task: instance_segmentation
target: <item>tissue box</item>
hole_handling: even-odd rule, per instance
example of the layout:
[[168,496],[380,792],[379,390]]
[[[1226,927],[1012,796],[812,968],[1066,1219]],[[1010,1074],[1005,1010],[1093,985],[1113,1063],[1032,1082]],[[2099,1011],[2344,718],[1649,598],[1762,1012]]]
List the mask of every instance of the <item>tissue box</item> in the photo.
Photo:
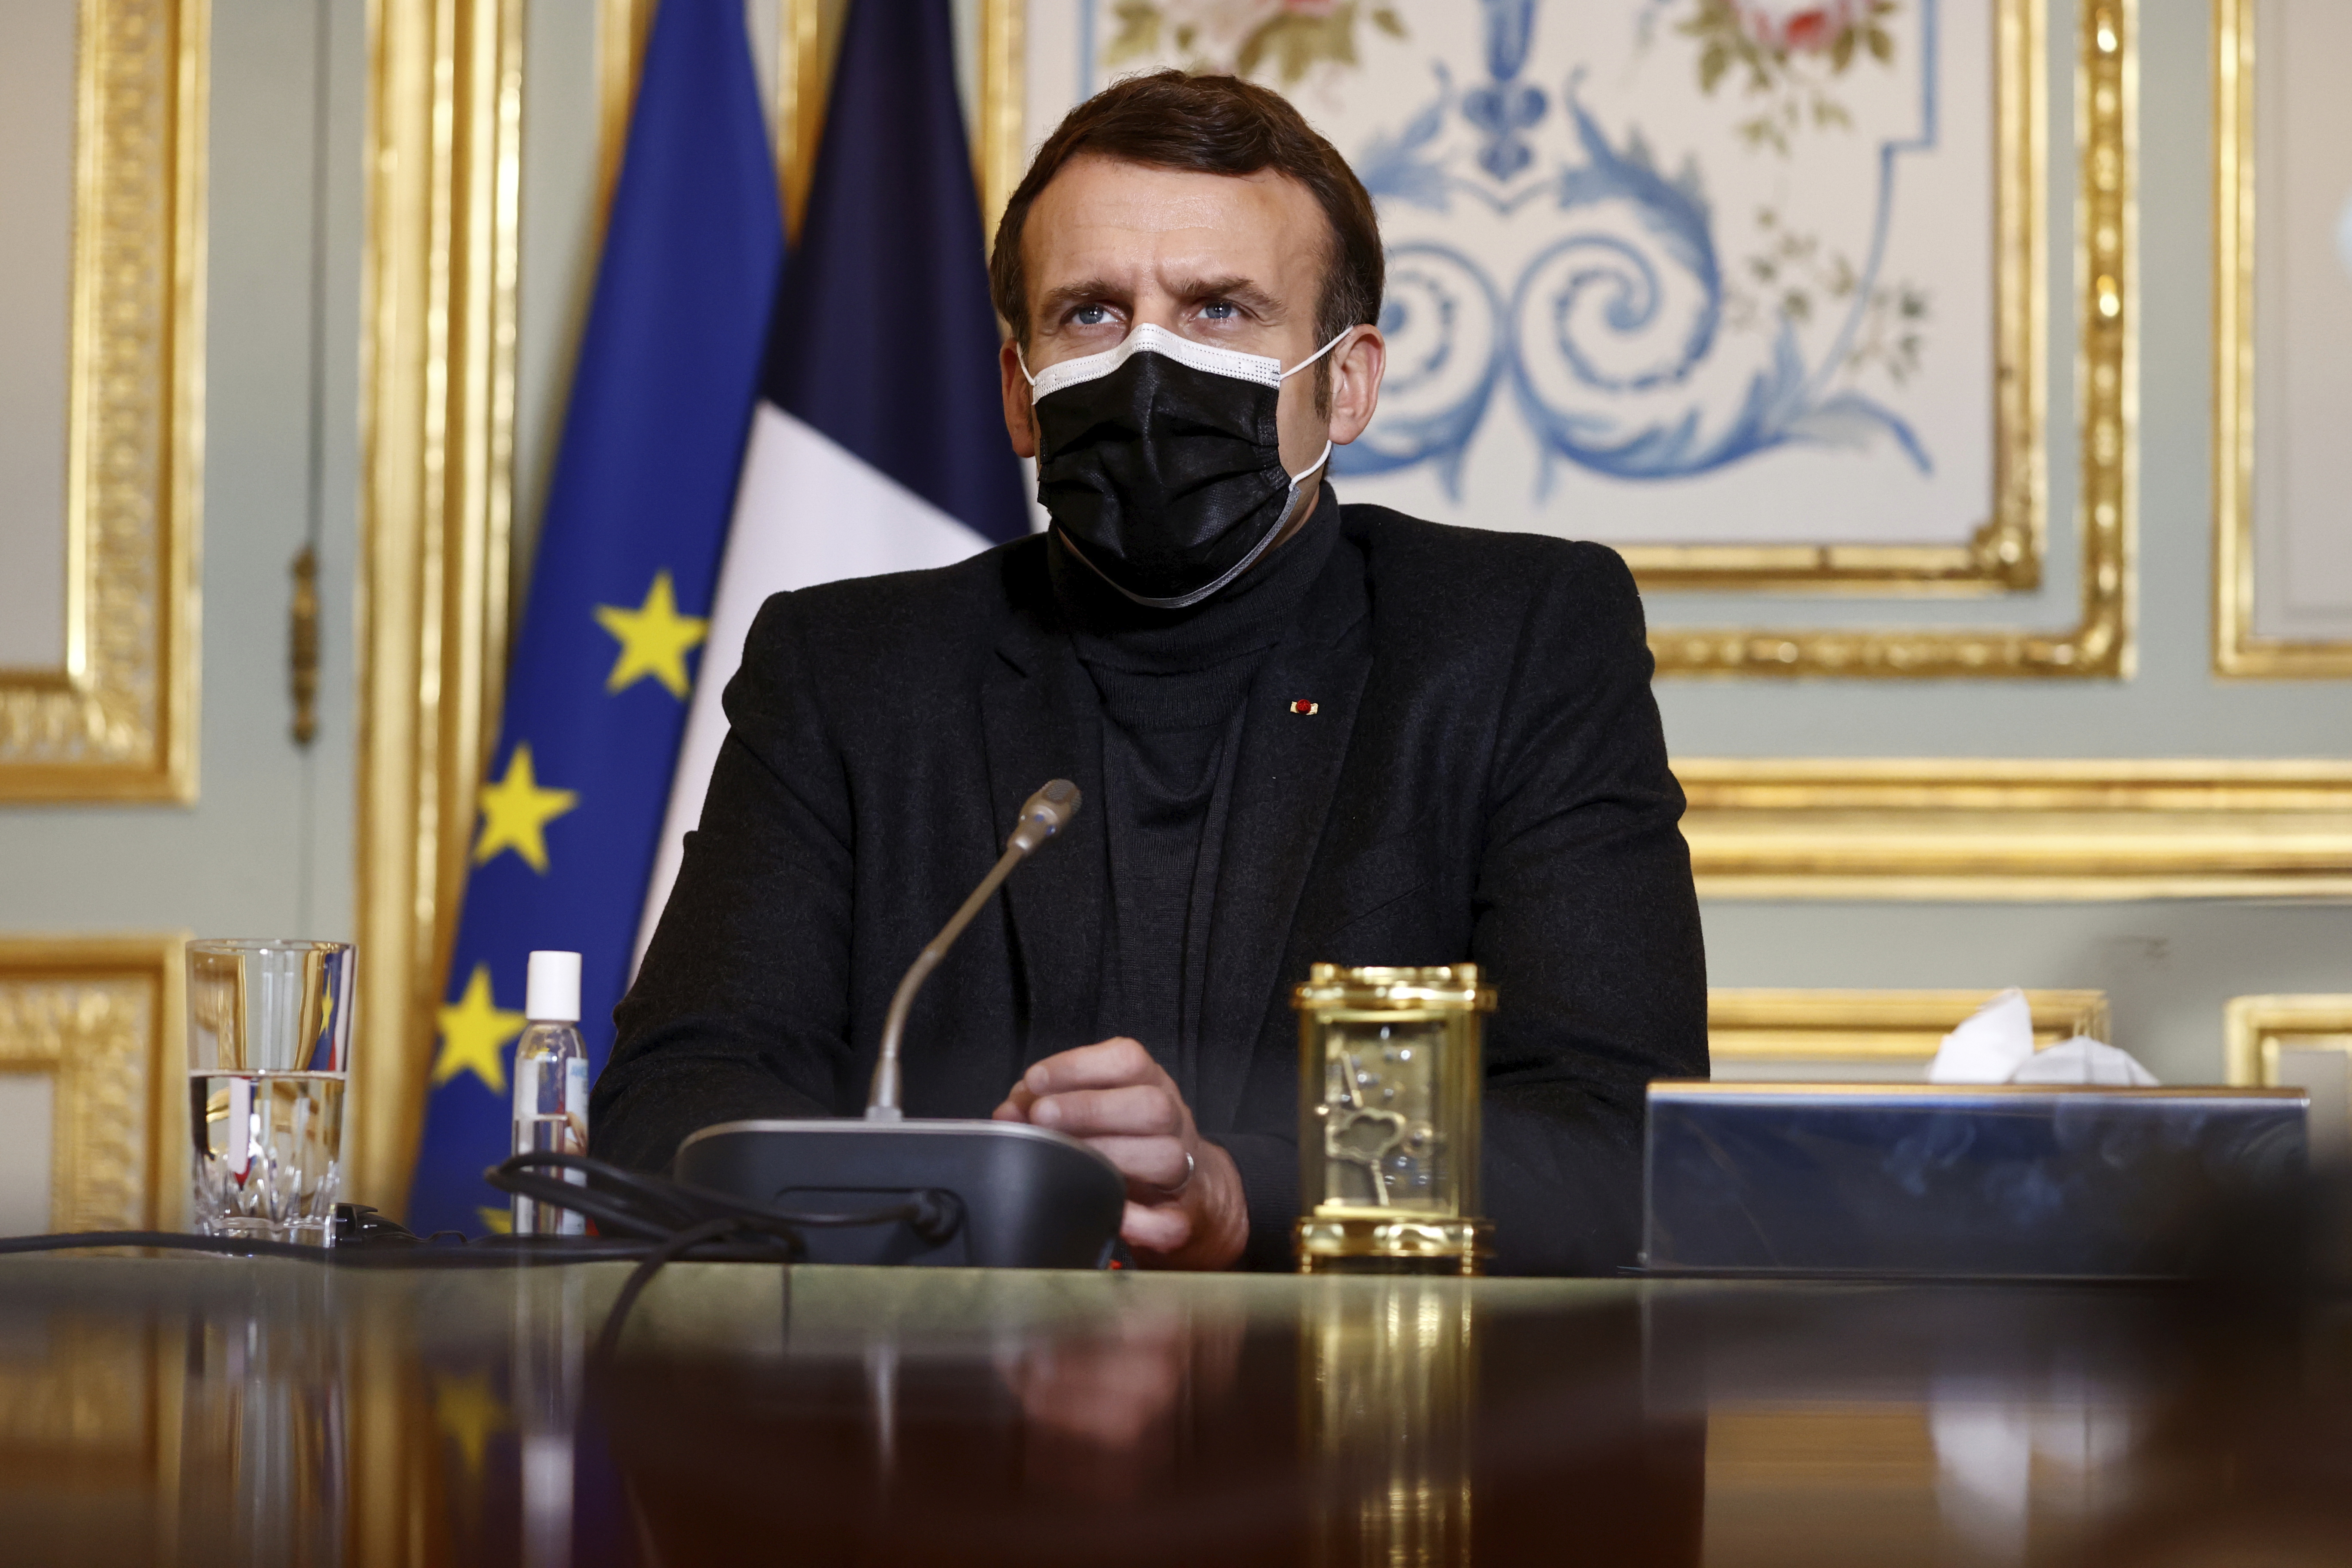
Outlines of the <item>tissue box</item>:
[[1643,1260],[1652,1272],[2059,1278],[2179,1277],[2201,1271],[2234,1220],[2289,1195],[2305,1176],[2307,1095],[2303,1089],[2149,1089],[2054,1085],[1762,1084],[1660,1081],[1649,1086]]

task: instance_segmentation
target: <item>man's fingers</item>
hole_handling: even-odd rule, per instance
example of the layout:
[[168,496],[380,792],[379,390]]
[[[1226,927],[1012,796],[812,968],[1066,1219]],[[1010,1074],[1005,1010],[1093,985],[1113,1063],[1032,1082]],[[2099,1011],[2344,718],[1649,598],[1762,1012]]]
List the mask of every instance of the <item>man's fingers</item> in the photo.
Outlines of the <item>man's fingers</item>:
[[1024,1076],[1023,1086],[1038,1098],[1074,1090],[1114,1088],[1142,1083],[1164,1077],[1148,1051],[1132,1038],[1119,1037],[1061,1052],[1031,1066]]
[[1086,1139],[1108,1136],[1172,1136],[1182,1131],[1181,1104],[1171,1090],[1158,1086],[1131,1086],[1057,1093],[1038,1098],[1028,1112],[1034,1124]]
[[1148,1189],[1146,1197],[1163,1198],[1185,1182],[1188,1169],[1182,1141],[1176,1137],[1100,1136],[1088,1140],[1090,1146],[1109,1159],[1124,1176]]
[[1131,1247],[1157,1253],[1171,1253],[1181,1248],[1192,1237],[1192,1219],[1179,1205],[1147,1205],[1129,1201],[1124,1207],[1120,1234]]
[[1016,1081],[1009,1091],[1005,1100],[991,1114],[993,1120],[1024,1122],[1031,1121],[1030,1113],[1035,1099],[1024,1083]]

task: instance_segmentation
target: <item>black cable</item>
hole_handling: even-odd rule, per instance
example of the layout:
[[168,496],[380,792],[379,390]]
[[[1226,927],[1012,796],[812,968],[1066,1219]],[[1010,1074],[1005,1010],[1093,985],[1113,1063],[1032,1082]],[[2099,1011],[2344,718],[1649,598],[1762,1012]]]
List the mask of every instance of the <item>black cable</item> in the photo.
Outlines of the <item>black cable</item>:
[[[606,1216],[648,1239],[665,1239],[683,1226],[728,1216],[801,1228],[840,1228],[905,1223],[924,1241],[935,1246],[954,1234],[962,1222],[961,1204],[950,1192],[919,1189],[904,1202],[848,1213],[787,1209],[686,1183],[643,1175],[587,1156],[548,1151],[520,1153],[485,1172],[485,1179],[495,1188],[579,1212],[606,1223]],[[539,1174],[540,1166],[578,1172],[587,1178],[586,1186]],[[661,1212],[650,1215],[629,1207],[624,1194]]]
[[[709,1220],[680,1232],[655,1247],[634,1269],[616,1296],[593,1348],[592,1359],[600,1365],[610,1363],[630,1310],[661,1268],[696,1247],[722,1239],[743,1229],[746,1222],[730,1216]],[[796,1261],[802,1248],[797,1236],[759,1232],[786,1250],[782,1262]]]
[[[641,1236],[652,1233],[656,1224],[642,1210],[649,1205],[669,1222],[656,1244],[623,1284],[595,1343],[594,1357],[600,1363],[611,1360],[630,1310],[660,1270],[670,1262],[696,1256],[709,1261],[706,1249],[737,1237],[776,1248],[786,1264],[806,1256],[801,1230],[905,1224],[923,1241],[936,1246],[954,1234],[962,1222],[961,1205],[951,1193],[920,1189],[905,1202],[847,1214],[789,1210],[684,1183],[644,1176],[589,1157],[552,1151],[520,1153],[485,1173],[486,1180],[500,1190],[591,1215],[601,1226],[636,1228]],[[582,1173],[585,1185],[544,1173],[544,1168]]]

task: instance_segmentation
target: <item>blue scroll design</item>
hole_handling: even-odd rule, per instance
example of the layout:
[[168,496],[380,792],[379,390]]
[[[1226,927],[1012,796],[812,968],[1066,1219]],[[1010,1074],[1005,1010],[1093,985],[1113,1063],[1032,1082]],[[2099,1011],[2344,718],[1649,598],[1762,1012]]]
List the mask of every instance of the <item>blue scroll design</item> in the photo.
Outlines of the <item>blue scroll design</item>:
[[1504,301],[1485,271],[1457,249],[1433,242],[1411,240],[1388,251],[1388,287],[1380,325],[1390,349],[1381,416],[1355,443],[1334,451],[1335,473],[1373,476],[1433,462],[1447,496],[1459,500],[1462,461],[1510,360]]
[[[1780,321],[1762,363],[1739,384],[1705,375],[1722,344],[1725,283],[1710,211],[1696,168],[1664,175],[1635,129],[1615,142],[1579,99],[1580,76],[1570,76],[1559,99],[1577,156],[1550,177],[1511,188],[1536,156],[1527,137],[1549,110],[1541,89],[1519,79],[1530,46],[1538,0],[1485,0],[1489,81],[1460,93],[1437,64],[1435,98],[1392,133],[1372,139],[1356,166],[1375,200],[1442,213],[1465,197],[1514,220],[1525,210],[1555,213],[1562,232],[1528,260],[1507,290],[1461,250],[1416,239],[1391,247],[1392,305],[1381,322],[1397,351],[1382,412],[1362,439],[1334,455],[1337,474],[1381,474],[1431,463],[1448,496],[1456,499],[1466,454],[1501,384],[1546,456],[1538,494],[1549,492],[1556,460],[1622,479],[1653,480],[1693,477],[1792,444],[1860,450],[1890,440],[1921,473],[1933,472],[1932,456],[1906,420],[1874,397],[1832,385],[1852,350],[1885,264],[1901,154],[1933,149],[1937,138],[1936,55],[1939,0],[1921,0],[1920,121],[1916,135],[1880,142],[1870,244],[1847,311],[1822,358],[1809,364],[1792,325]],[[1478,135],[1476,176],[1455,171],[1438,148],[1448,121],[1457,113]]]

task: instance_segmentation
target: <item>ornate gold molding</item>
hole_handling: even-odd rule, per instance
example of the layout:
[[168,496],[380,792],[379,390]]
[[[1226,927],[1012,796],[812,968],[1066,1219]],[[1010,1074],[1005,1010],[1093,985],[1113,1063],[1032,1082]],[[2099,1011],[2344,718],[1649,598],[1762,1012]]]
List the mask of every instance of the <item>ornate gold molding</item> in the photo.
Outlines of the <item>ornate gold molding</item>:
[[484,752],[495,731],[507,633],[514,406],[522,0],[375,0],[371,8],[370,169],[364,284],[361,721],[358,816],[359,988],[351,1191],[393,1212],[403,1203],[417,1132],[441,974],[452,940]]
[[[1944,677],[2129,677],[2133,668],[2137,436],[2137,0],[2086,1],[2081,7],[2074,98],[2077,163],[2075,300],[2079,320],[2076,383],[2081,462],[2082,585],[2077,625],[2058,632],[1933,628],[1769,631],[1657,626],[1649,637],[1661,673]],[[2038,41],[2047,24],[2042,0],[2003,9],[2000,18],[2001,56],[2031,48],[2032,88],[2024,141],[2040,164],[2046,135]],[[2015,374],[2003,366],[2001,428],[2019,416],[2042,425],[2047,405],[2038,353]],[[2002,271],[2003,321],[2010,321],[2011,291],[2028,289],[2034,342],[2046,341],[2038,270],[2029,279]],[[1997,485],[2003,497],[2043,484],[2038,466],[2004,448]],[[2011,212],[2004,195],[2001,224],[2029,226],[2036,258],[2046,226],[2042,209]]]
[[51,1220],[52,1230],[142,1229],[177,1226],[185,1178],[185,1100],[172,1090],[184,1085],[184,987],[179,936],[0,939],[0,1070],[53,1076]]
[[2059,900],[2185,897],[2352,898],[2352,761],[1826,759],[1685,759],[1675,765],[1691,804],[1684,826],[1705,897]]
[[2255,0],[2214,0],[2214,410],[2213,668],[2220,676],[2245,678],[2341,678],[2352,675],[2352,641],[2263,637],[2254,631],[2256,576],[2253,534],[2256,326],[2257,168]]
[[0,671],[0,800],[192,800],[195,797],[198,616],[197,543],[202,497],[205,157],[210,0],[79,0],[73,259],[68,351],[67,650],[62,668]]
[[[1709,1046],[1717,1079],[1733,1079],[1761,1065],[1843,1063],[1864,1069],[1922,1066],[1935,1055],[1943,1037],[1991,997],[1992,992],[1966,990],[1809,990],[1714,988],[1709,991]],[[2038,1047],[2080,1034],[2105,1040],[2111,1030],[2105,993],[2095,990],[2027,991]]]

